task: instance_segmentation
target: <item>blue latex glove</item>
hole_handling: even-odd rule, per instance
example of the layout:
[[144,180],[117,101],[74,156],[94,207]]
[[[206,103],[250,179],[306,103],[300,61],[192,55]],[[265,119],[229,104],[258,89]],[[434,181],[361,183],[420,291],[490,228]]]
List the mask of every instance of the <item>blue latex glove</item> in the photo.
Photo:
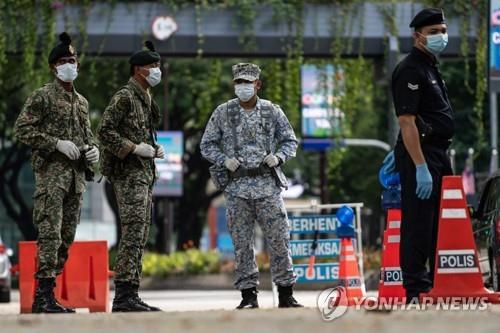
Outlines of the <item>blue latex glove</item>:
[[382,168],[384,173],[387,174],[394,173],[395,171],[395,164],[394,151],[392,151],[387,154],[382,163]]
[[418,198],[422,200],[428,199],[431,195],[433,183],[432,177],[429,171],[427,164],[425,163],[416,166],[416,178],[417,184],[416,193]]

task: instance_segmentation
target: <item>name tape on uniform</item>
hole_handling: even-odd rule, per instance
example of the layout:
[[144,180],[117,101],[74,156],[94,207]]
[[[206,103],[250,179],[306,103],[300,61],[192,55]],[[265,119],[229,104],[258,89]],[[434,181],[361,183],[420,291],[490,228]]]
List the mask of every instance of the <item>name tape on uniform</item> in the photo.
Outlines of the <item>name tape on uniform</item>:
[[[317,241],[317,247],[315,251],[315,257],[338,257],[340,254],[340,239],[322,239]],[[312,255],[312,248],[313,240],[290,240],[291,251],[292,257],[295,258],[308,257]]]
[[288,219],[290,223],[291,234],[292,233],[309,234],[314,233],[317,231],[320,233],[336,233],[337,228],[339,223],[335,215],[311,215],[309,216],[289,216]]
[[445,274],[462,273],[475,273],[479,272],[479,268],[476,264],[475,255],[475,250],[471,249],[465,249],[461,250],[438,250],[438,266],[437,273]]
[[399,267],[385,267],[381,272],[381,278],[384,283],[384,285],[402,285],[403,281],[401,268]]
[[297,283],[323,282],[334,282],[338,280],[339,276],[339,267],[338,263],[321,263],[314,265],[314,272],[310,278],[306,276],[308,265],[306,264],[300,264],[294,265],[294,271],[297,277]]

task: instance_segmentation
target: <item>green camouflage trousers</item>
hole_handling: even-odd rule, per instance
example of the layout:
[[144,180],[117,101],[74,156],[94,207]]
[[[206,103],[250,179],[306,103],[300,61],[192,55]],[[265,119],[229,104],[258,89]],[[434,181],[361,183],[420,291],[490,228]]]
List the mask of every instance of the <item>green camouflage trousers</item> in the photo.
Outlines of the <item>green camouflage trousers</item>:
[[126,281],[139,285],[142,271],[142,259],[145,246],[147,242],[151,221],[152,199],[152,189],[151,185],[135,182],[132,180],[113,179],[112,182],[118,204],[121,222],[122,234],[119,246],[116,263],[114,268],[116,281]]
[[255,258],[254,249],[254,237],[255,221],[259,223],[265,237],[270,253],[271,274],[274,284],[281,286],[289,286],[294,284],[296,280],[292,262],[290,246],[290,231],[283,200],[280,193],[260,199],[245,199],[230,195],[226,195],[227,217],[228,228],[231,236],[235,251],[235,259],[236,265],[235,269],[236,279],[234,285],[240,290],[258,286],[258,269]]
[[37,185],[34,197],[34,203],[33,220],[38,232],[38,238],[37,242],[38,246],[37,254],[38,262],[38,269],[35,274],[35,278],[48,278],[55,277],[61,273],[68,256],[68,250],[74,240],[76,229],[79,222],[82,198],[82,193],[76,193],[74,185],[67,190],[63,189],[59,186],[41,185]]

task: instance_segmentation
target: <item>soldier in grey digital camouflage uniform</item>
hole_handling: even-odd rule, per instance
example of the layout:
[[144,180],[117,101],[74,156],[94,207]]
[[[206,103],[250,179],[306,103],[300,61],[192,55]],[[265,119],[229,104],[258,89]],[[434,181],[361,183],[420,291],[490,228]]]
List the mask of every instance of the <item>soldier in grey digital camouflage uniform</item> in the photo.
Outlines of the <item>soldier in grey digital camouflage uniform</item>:
[[149,232],[151,220],[153,186],[156,179],[156,170],[154,158],[165,158],[162,146],[156,144],[156,134],[154,126],[160,122],[160,111],[150,92],[150,88],[161,82],[160,55],[155,51],[152,42],[148,41],[144,44],[148,47],[135,53],[129,59],[131,77],[126,85],[119,89],[114,95],[104,113],[98,129],[98,137],[103,148],[103,155],[101,163],[101,171],[112,184],[118,202],[122,231],[115,268],[115,295],[112,312],[160,311],[160,309],[144,303],[138,296],[142,267],[142,259]]
[[76,52],[68,35],[64,33],[60,35],[61,43],[52,49],[48,59],[49,67],[56,77],[54,82],[47,84],[33,92],[26,102],[15,124],[15,136],[20,141],[32,147],[32,167],[35,174],[35,186],[33,220],[38,231],[37,250],[38,268],[35,275],[38,283],[32,309],[32,313],[70,313],[75,311],[59,304],[54,297],[55,277],[61,273],[68,256],[68,250],[74,239],[77,225],[79,223],[82,195],[85,189],[85,173],[88,168],[87,162],[98,163],[99,153],[90,128],[88,101],[74,89],[73,82],[77,77],[79,65]]
[[258,97],[257,93],[263,84],[259,81],[260,69],[256,64],[240,63],[233,66],[233,78],[236,98],[217,107],[209,120],[201,142],[201,154],[214,165],[211,169],[213,180],[220,189],[224,188],[226,201],[228,226],[235,249],[236,269],[235,287],[242,292],[242,300],[237,309],[258,307],[257,295],[258,271],[254,253],[254,228],[256,220],[262,229],[269,247],[271,260],[271,271],[274,283],[278,286],[279,296],[279,307],[301,307],[293,297],[293,286],[296,280],[293,268],[289,240],[289,227],[281,191],[287,185],[280,167],[284,163],[295,156],[297,147],[297,139],[287,118],[279,106]]

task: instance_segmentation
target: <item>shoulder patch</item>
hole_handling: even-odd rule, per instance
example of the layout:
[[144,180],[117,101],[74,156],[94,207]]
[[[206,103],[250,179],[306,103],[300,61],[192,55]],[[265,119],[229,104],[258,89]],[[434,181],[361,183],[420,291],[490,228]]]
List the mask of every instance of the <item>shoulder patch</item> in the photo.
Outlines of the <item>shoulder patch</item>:
[[408,83],[408,87],[409,89],[414,91],[419,89],[419,85],[417,84],[413,84],[409,82]]

